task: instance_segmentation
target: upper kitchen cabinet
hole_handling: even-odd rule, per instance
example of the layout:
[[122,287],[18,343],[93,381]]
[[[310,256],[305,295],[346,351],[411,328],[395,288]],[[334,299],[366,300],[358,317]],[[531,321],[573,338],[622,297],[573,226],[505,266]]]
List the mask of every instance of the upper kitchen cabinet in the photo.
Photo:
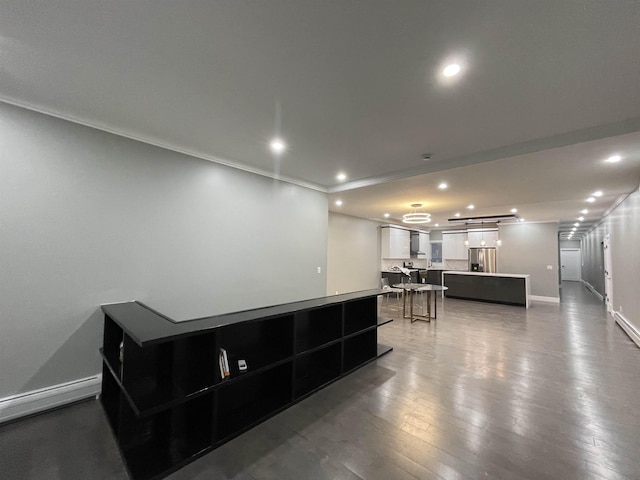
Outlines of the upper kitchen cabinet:
[[381,257],[389,259],[410,259],[410,231],[403,229],[391,227],[381,227]]
[[[468,230],[468,235],[469,247],[496,247],[496,242],[498,238],[498,230]],[[482,241],[486,242],[482,245]]]
[[466,260],[468,257],[468,253],[465,244],[466,236],[466,232],[443,232],[442,237],[442,252],[443,260]]

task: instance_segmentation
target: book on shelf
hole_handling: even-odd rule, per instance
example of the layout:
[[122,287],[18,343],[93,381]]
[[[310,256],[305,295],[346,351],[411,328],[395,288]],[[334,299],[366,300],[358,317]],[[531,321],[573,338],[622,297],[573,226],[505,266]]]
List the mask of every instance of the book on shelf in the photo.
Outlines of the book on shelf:
[[219,359],[220,364],[221,378],[223,379],[230,376],[230,372],[227,354],[226,350],[222,348],[220,348]]

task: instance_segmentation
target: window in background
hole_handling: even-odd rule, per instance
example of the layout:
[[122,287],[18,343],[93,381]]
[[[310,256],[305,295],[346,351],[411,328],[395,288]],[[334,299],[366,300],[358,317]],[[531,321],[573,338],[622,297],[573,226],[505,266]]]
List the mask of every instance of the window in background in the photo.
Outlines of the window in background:
[[441,263],[442,261],[442,242],[431,242],[431,259],[432,263]]

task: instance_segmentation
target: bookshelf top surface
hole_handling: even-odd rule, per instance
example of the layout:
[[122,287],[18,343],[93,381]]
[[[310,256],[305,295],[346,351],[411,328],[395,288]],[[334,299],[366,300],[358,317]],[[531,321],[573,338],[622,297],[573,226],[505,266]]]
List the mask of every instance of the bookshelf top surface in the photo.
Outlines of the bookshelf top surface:
[[374,289],[276,305],[182,321],[176,321],[157,312],[143,304],[135,301],[114,304],[102,305],[103,312],[116,322],[138,345],[143,346],[158,343],[215,329],[223,326],[241,323],[259,319],[290,314],[309,309],[340,304],[344,302],[378,296],[384,292],[379,289]]

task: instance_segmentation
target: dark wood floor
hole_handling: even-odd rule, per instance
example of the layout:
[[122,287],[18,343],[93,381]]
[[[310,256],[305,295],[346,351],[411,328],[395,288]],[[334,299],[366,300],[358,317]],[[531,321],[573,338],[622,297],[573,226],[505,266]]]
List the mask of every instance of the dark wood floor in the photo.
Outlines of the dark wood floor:
[[[395,346],[393,352],[332,385],[168,477],[173,480],[200,479],[521,479],[640,479],[640,351],[606,313],[601,303],[578,282],[565,282],[561,305],[534,303],[531,309],[447,299],[438,311],[438,320],[430,323],[401,321],[392,298],[387,308],[397,319],[379,330],[380,342]],[[0,479],[126,479],[126,474],[98,402],[91,401],[0,427]]]

